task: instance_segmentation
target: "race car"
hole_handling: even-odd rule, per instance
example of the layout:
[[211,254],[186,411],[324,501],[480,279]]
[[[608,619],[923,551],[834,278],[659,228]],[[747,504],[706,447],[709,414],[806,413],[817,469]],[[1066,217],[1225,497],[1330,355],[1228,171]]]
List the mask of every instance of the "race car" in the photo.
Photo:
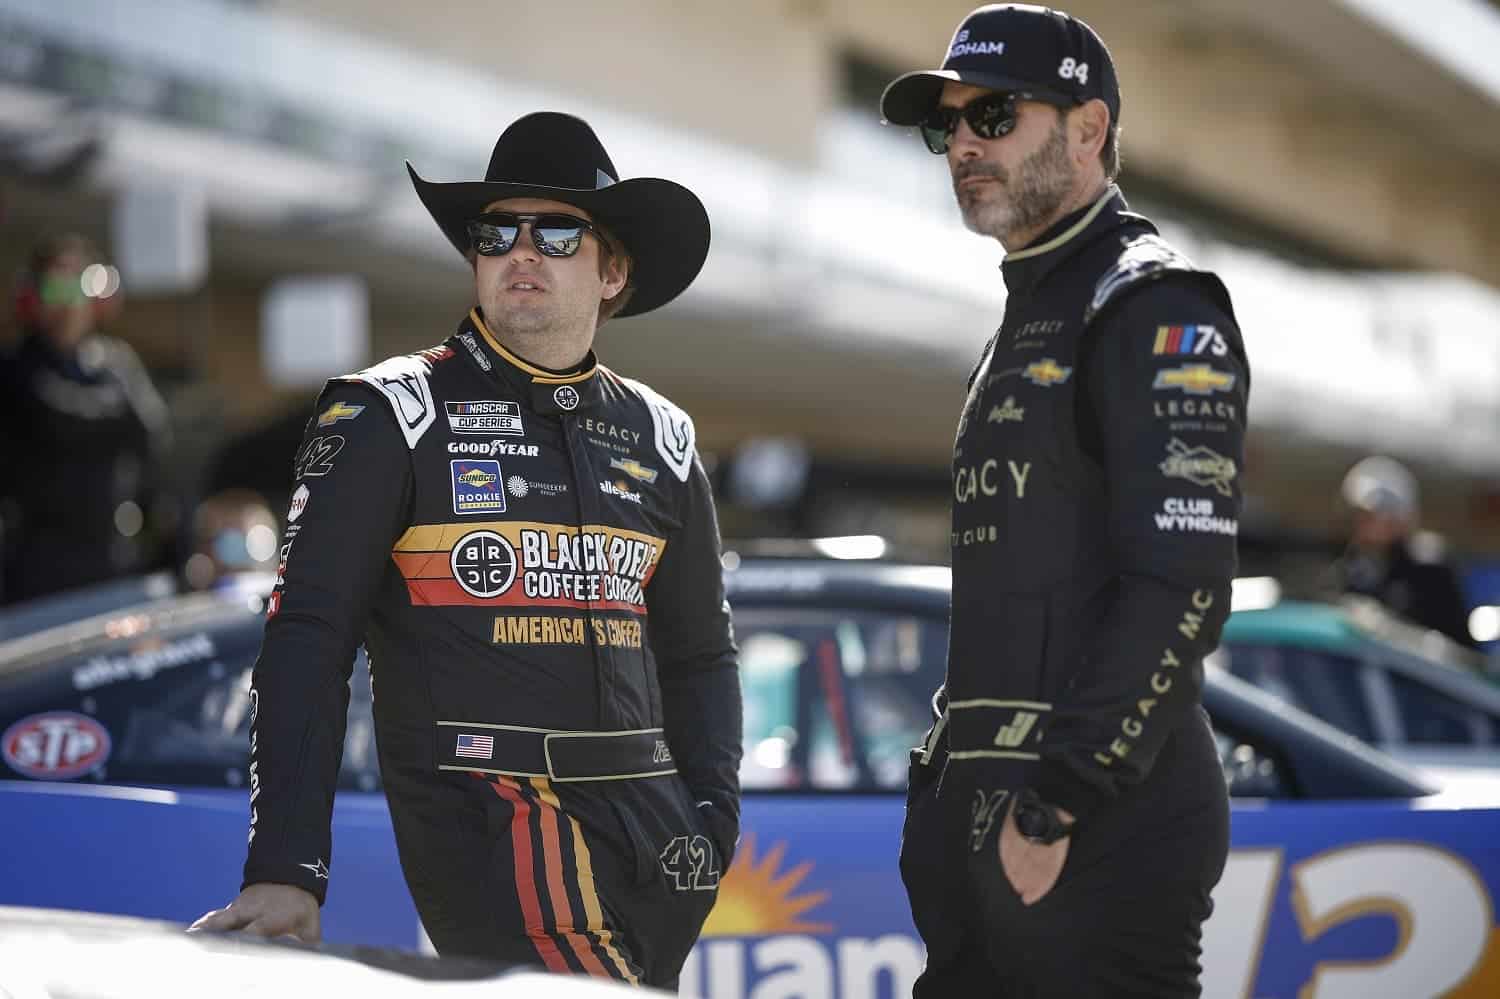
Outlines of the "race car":
[[1483,656],[1456,645],[1441,634],[1406,623],[1365,598],[1351,598],[1336,606],[1287,600],[1234,614],[1225,627],[1220,650],[1210,662],[1412,765],[1445,786],[1494,792],[1500,788],[1500,685]]
[[[725,573],[741,649],[746,701],[743,840],[700,943],[683,972],[683,994],[728,999],[768,996],[907,996],[923,962],[897,869],[907,750],[923,736],[946,653],[950,576],[944,567],[817,559],[744,557]],[[172,597],[34,633],[0,645],[0,776],[0,812],[12,834],[0,865],[0,904],[73,908],[187,922],[232,897],[239,884],[247,824],[248,677],[262,628],[261,598],[241,592]],[[1493,902],[1500,893],[1500,801],[1459,800],[1382,753],[1221,670],[1210,670],[1205,693],[1234,803],[1232,854],[1204,935],[1206,997],[1500,995],[1500,941]],[[332,880],[322,926],[331,941],[421,948],[425,939],[403,883],[373,750],[368,677],[358,661],[334,826]]]

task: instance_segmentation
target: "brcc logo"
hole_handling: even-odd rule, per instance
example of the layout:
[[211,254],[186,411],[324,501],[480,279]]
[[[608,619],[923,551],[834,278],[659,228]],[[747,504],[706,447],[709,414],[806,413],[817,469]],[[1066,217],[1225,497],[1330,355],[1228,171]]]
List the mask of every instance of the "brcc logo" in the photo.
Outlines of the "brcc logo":
[[461,589],[472,596],[483,599],[499,597],[509,590],[515,581],[517,573],[517,560],[513,545],[504,537],[492,530],[473,531],[464,536],[453,546],[450,556],[450,568]]
[[581,400],[578,391],[569,385],[558,386],[554,393],[554,400],[559,407],[566,411],[572,411],[578,406]]

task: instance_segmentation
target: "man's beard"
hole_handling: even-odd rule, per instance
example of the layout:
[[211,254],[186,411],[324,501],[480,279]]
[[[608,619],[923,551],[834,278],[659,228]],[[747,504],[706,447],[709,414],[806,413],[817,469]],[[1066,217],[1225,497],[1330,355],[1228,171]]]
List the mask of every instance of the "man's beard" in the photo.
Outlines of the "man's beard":
[[[977,233],[998,239],[1010,247],[1012,233],[1029,233],[1040,229],[1053,220],[1065,202],[1076,181],[1076,172],[1069,158],[1066,120],[1060,117],[1046,143],[1022,161],[1014,173],[997,164],[980,161],[966,161],[955,168],[953,179],[956,196],[966,227]],[[960,190],[960,181],[977,176],[992,177],[998,186],[998,192],[988,185],[971,190]]]
[[502,307],[499,303],[499,294],[490,296],[490,302],[480,301],[487,326],[498,335],[508,334],[533,340],[548,340],[558,336],[564,336],[588,325],[587,311],[582,303],[565,297],[561,291],[555,288],[540,300],[521,306]]

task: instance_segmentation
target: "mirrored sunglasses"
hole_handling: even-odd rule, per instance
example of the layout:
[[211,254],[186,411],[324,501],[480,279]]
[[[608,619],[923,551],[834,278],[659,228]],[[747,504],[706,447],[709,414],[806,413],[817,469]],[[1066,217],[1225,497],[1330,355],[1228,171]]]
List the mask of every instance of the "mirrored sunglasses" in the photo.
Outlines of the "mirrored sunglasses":
[[1014,130],[1018,119],[1017,103],[1024,100],[1039,101],[1061,107],[1070,105],[1048,95],[1022,91],[1002,92],[997,91],[981,95],[960,108],[937,106],[919,126],[923,140],[930,152],[939,155],[946,154],[949,150],[960,119],[964,120],[977,137],[988,140],[1001,138]]
[[470,221],[467,226],[473,250],[481,256],[502,256],[510,252],[519,237],[522,225],[529,224],[532,241],[539,252],[550,257],[568,257],[574,255],[580,247],[585,233],[598,234],[594,226],[584,219],[564,213],[523,214],[519,213],[489,213]]

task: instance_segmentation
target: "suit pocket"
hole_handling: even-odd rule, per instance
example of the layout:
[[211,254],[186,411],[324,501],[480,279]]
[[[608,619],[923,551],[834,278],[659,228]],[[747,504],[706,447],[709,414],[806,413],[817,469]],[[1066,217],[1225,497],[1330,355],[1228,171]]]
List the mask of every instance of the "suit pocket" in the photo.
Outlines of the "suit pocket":
[[639,887],[659,879],[660,873],[655,852],[647,835],[634,813],[640,807],[634,795],[611,795],[608,799],[609,806],[620,828],[622,841],[628,846],[628,860],[630,864],[630,882]]

